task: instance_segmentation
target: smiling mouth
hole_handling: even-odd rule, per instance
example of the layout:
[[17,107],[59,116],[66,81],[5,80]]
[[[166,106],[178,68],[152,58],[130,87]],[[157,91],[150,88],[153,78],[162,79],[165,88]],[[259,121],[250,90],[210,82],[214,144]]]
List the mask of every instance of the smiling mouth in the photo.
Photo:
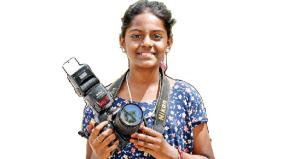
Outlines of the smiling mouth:
[[140,52],[136,54],[138,54],[138,55],[142,56],[155,55],[157,53],[149,52]]

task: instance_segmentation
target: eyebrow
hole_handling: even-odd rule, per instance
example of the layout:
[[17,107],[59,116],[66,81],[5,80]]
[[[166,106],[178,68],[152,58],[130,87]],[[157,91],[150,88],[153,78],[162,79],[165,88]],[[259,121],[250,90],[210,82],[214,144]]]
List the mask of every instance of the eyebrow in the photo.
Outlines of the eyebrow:
[[[140,32],[144,32],[142,30],[138,29],[132,29],[130,30],[129,31],[129,32],[133,32],[137,31]],[[165,31],[163,30],[153,30],[150,32],[161,32],[165,33]]]

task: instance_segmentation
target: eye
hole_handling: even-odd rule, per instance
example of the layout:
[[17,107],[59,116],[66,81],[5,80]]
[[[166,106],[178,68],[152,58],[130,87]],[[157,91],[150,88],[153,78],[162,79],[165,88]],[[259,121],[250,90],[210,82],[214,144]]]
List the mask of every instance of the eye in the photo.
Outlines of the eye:
[[163,38],[161,34],[155,33],[157,34],[153,34],[152,37],[154,40],[159,40]]
[[133,34],[129,36],[131,37],[129,38],[131,38],[135,40],[141,39],[142,37],[142,35],[138,34]]

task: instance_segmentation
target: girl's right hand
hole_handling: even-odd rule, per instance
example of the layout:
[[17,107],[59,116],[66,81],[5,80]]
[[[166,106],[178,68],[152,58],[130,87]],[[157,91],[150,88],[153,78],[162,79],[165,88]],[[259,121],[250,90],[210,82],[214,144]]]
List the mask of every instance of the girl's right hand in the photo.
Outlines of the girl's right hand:
[[118,140],[111,144],[116,138],[115,134],[114,134],[112,129],[108,128],[102,132],[101,131],[107,124],[109,122],[105,121],[99,124],[91,130],[91,133],[89,137],[88,142],[92,150],[93,154],[96,157],[94,158],[104,159],[109,158],[111,154],[118,146],[119,142]]

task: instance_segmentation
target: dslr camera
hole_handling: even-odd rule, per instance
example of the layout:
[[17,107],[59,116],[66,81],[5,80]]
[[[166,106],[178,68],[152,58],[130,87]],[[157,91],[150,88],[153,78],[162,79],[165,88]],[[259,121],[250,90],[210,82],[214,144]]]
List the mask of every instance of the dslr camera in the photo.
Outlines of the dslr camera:
[[[119,141],[118,149],[122,149],[129,141],[131,134],[137,132],[140,126],[143,121],[143,113],[141,108],[137,105],[133,103],[129,103],[123,106],[115,108],[113,105],[114,99],[116,95],[115,91],[108,90],[100,81],[93,72],[90,67],[86,64],[80,64],[76,58],[73,57],[64,63],[62,67],[67,74],[67,78],[73,87],[78,96],[83,97],[86,104],[90,106],[93,111],[96,124],[104,121],[108,121],[108,125],[101,131],[103,131],[108,128],[112,128],[114,131],[116,136]],[[83,137],[88,138],[90,134],[86,129],[83,129],[77,133]],[[123,78],[120,78],[121,82],[122,82]],[[114,88],[117,90],[120,88]]]

